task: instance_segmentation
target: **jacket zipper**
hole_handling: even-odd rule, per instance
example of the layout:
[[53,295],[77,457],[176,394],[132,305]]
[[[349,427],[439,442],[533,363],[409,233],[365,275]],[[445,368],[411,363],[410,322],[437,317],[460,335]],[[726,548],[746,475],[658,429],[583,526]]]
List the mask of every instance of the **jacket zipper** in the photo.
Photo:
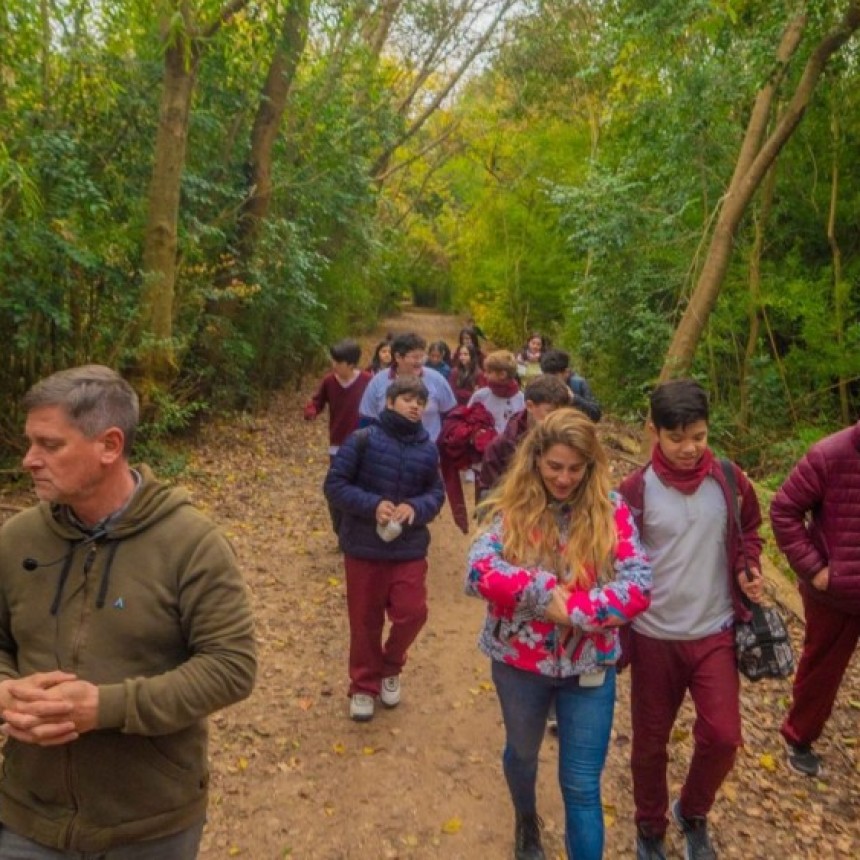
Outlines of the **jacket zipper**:
[[[85,624],[90,612],[89,607],[90,580],[89,575],[93,567],[98,551],[98,545],[93,543],[89,548],[85,557],[82,570],[84,579],[84,583],[82,595],[82,605],[78,625],[74,636],[71,652],[72,666],[73,672],[77,670],[78,663]],[[74,812],[66,830],[64,841],[66,850],[70,848],[77,831],[78,805],[74,786],[71,748],[64,749],[66,756],[66,787],[74,808]]]
[[73,640],[71,653],[72,663],[72,671],[77,671],[84,629],[90,613],[89,601],[90,587],[89,575],[98,552],[98,544],[93,544],[89,549],[85,558],[83,568],[84,583],[81,609],[78,626]]
[[77,831],[76,824],[79,810],[72,777],[72,752],[68,744],[63,750],[64,755],[65,775],[66,788],[73,807],[73,813],[66,827],[63,839],[64,848],[68,850],[70,849]]

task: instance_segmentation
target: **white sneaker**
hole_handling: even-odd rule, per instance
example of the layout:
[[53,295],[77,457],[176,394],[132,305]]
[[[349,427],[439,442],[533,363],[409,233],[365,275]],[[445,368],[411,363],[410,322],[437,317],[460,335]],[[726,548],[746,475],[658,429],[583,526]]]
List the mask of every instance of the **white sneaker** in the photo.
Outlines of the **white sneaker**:
[[401,688],[399,676],[392,676],[382,679],[380,694],[380,701],[387,707],[391,708],[395,707],[400,703],[401,697]]
[[373,718],[375,706],[373,697],[367,694],[357,693],[350,696],[350,703],[349,712],[350,716],[354,721],[365,722],[369,721]]

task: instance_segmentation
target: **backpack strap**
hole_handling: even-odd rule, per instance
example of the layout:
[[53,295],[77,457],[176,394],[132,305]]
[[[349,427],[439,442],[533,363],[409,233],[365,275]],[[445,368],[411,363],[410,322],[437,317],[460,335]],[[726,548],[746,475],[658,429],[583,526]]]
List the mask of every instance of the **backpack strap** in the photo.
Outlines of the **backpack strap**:
[[356,440],[356,450],[359,456],[359,465],[363,459],[369,443],[369,438],[371,430],[370,425],[356,430],[353,434]]
[[[746,576],[748,581],[752,579],[748,559],[743,541],[743,533],[741,524],[740,513],[738,502],[738,490],[734,468],[734,464],[729,460],[725,458],[720,458],[719,461],[724,475],[730,491],[731,500],[730,504],[731,512],[736,528],[740,543],[743,556]],[[744,594],[743,598],[748,607],[750,603]]]
[[[748,581],[753,580],[744,543],[738,501],[738,494],[733,462],[727,459],[720,458],[720,463],[729,487],[732,499],[731,506],[744,560],[745,574]],[[742,593],[742,600],[746,607],[751,610],[753,626],[758,636],[769,629],[762,609],[760,605],[749,600],[747,596]]]

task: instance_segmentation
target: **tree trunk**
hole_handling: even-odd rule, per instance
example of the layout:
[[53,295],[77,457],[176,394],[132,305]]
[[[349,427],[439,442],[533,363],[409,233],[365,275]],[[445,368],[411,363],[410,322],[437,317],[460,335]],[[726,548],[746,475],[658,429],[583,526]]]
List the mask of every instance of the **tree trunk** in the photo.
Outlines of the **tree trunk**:
[[362,36],[371,53],[374,63],[377,61],[386,42],[397,13],[404,0],[382,0],[377,10],[368,20],[362,30]]
[[689,373],[704,328],[715,305],[731,259],[735,234],[748,205],[764,177],[799,124],[820,77],[829,60],[851,37],[860,25],[860,2],[854,0],[848,6],[839,24],[823,37],[810,56],[795,90],[773,132],[761,143],[775,93],[783,77],[787,64],[796,53],[805,24],[805,16],[801,15],[794,19],[786,29],[777,54],[777,68],[769,83],[760,91],[753,109],[732,179],[727,190],[711,240],[705,262],[689,302],[676,329],[660,374],[660,381]]
[[237,249],[237,270],[244,273],[249,269],[256,247],[260,226],[268,216],[271,206],[273,149],[280,130],[292,83],[306,43],[310,0],[293,0],[286,11],[281,32],[280,43],[272,60],[262,92],[252,131],[248,172],[250,189],[239,218]]
[[144,388],[167,386],[174,377],[176,366],[172,337],[176,270],[178,222],[182,171],[185,163],[189,118],[198,59],[195,55],[187,63],[186,51],[191,47],[184,37],[168,46],[165,53],[165,71],[160,107],[153,168],[148,191],[148,213],[142,262],[144,278],[140,312],[143,340],[139,365],[140,381]]
[[182,174],[184,169],[192,99],[201,48],[226,23],[247,4],[249,0],[229,0],[206,27],[195,28],[191,3],[183,1],[176,6],[182,23],[173,18],[165,28],[164,79],[160,103],[153,167],[148,190],[148,209],[142,258],[143,284],[139,315],[140,348],[135,378],[146,402],[153,389],[167,387],[175,377],[177,366],[172,337],[177,264],[178,224]]
[[746,344],[740,371],[739,386],[738,426],[744,433],[748,432],[750,411],[749,396],[749,385],[750,365],[756,353],[761,327],[761,262],[765,237],[775,195],[776,179],[775,164],[769,171],[764,183],[761,207],[754,221],[754,241],[750,253],[748,311],[749,325]]

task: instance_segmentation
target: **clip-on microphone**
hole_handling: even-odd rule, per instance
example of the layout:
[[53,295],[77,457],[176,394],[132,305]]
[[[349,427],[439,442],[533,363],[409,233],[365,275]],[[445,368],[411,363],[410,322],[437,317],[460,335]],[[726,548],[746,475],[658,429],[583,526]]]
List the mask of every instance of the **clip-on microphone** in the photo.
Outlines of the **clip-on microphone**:
[[66,560],[77,551],[80,547],[89,545],[97,542],[106,536],[108,530],[102,527],[92,534],[83,540],[75,543],[73,547],[63,555],[54,560],[47,562],[40,562],[36,559],[32,557],[27,557],[21,560],[22,567],[25,571],[32,572],[41,567],[50,567]]

